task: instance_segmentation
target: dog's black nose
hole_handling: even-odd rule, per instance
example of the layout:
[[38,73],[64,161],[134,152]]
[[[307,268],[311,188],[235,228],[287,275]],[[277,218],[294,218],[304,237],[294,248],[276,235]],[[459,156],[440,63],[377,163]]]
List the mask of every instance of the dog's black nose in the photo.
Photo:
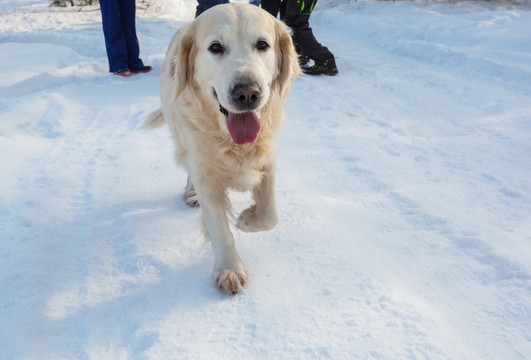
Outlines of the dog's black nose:
[[249,108],[256,103],[259,98],[261,94],[259,86],[256,84],[238,84],[232,89],[231,94],[235,105],[242,108]]

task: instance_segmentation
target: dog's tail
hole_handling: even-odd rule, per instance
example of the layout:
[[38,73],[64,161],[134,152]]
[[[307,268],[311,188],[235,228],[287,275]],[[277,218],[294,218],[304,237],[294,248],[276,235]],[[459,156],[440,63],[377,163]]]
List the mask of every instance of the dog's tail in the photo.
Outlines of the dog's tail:
[[142,126],[143,129],[153,129],[158,128],[164,125],[165,123],[165,119],[161,109],[159,108],[158,110],[154,111],[149,114],[148,115],[145,121]]

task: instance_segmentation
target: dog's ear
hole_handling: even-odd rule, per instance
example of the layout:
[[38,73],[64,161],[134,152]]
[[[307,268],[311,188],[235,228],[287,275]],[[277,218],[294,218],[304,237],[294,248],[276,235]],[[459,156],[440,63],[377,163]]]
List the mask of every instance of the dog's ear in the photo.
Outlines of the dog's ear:
[[292,82],[301,72],[298,60],[298,56],[294,47],[291,34],[292,32],[288,26],[282,22],[277,20],[276,22],[277,50],[279,73],[277,80],[279,84],[279,91],[282,98],[288,93]]
[[167,63],[166,74],[167,78],[172,79],[172,83],[173,91],[171,99],[173,101],[177,99],[188,85],[192,83],[193,77],[194,56],[193,35],[194,28],[193,23],[188,23],[179,29],[174,36],[172,40],[166,56]]

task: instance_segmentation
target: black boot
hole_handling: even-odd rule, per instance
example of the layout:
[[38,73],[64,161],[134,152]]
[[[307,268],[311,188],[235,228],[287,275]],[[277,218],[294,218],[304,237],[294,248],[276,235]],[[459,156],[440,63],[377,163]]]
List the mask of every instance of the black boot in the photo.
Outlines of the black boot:
[[306,66],[310,60],[308,56],[304,55],[299,55],[298,58],[299,66],[302,68]]
[[301,67],[303,73],[311,75],[334,75],[339,74],[335,63],[335,59],[333,57],[321,62],[317,62],[312,66]]

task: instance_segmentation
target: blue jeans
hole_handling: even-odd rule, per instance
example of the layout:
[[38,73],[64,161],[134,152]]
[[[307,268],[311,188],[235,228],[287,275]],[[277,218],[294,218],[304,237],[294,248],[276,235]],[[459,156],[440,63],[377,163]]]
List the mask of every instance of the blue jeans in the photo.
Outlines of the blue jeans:
[[222,4],[229,3],[229,0],[196,0],[198,1],[198,5],[196,9],[196,12],[195,17],[199,16],[201,13],[212,7],[216,5]]
[[135,18],[136,7],[135,0],[100,0],[100,5],[102,17],[102,22],[106,48],[110,72],[113,72],[122,69],[128,68],[132,70],[141,68],[145,65],[139,57],[139,43],[136,35]]

